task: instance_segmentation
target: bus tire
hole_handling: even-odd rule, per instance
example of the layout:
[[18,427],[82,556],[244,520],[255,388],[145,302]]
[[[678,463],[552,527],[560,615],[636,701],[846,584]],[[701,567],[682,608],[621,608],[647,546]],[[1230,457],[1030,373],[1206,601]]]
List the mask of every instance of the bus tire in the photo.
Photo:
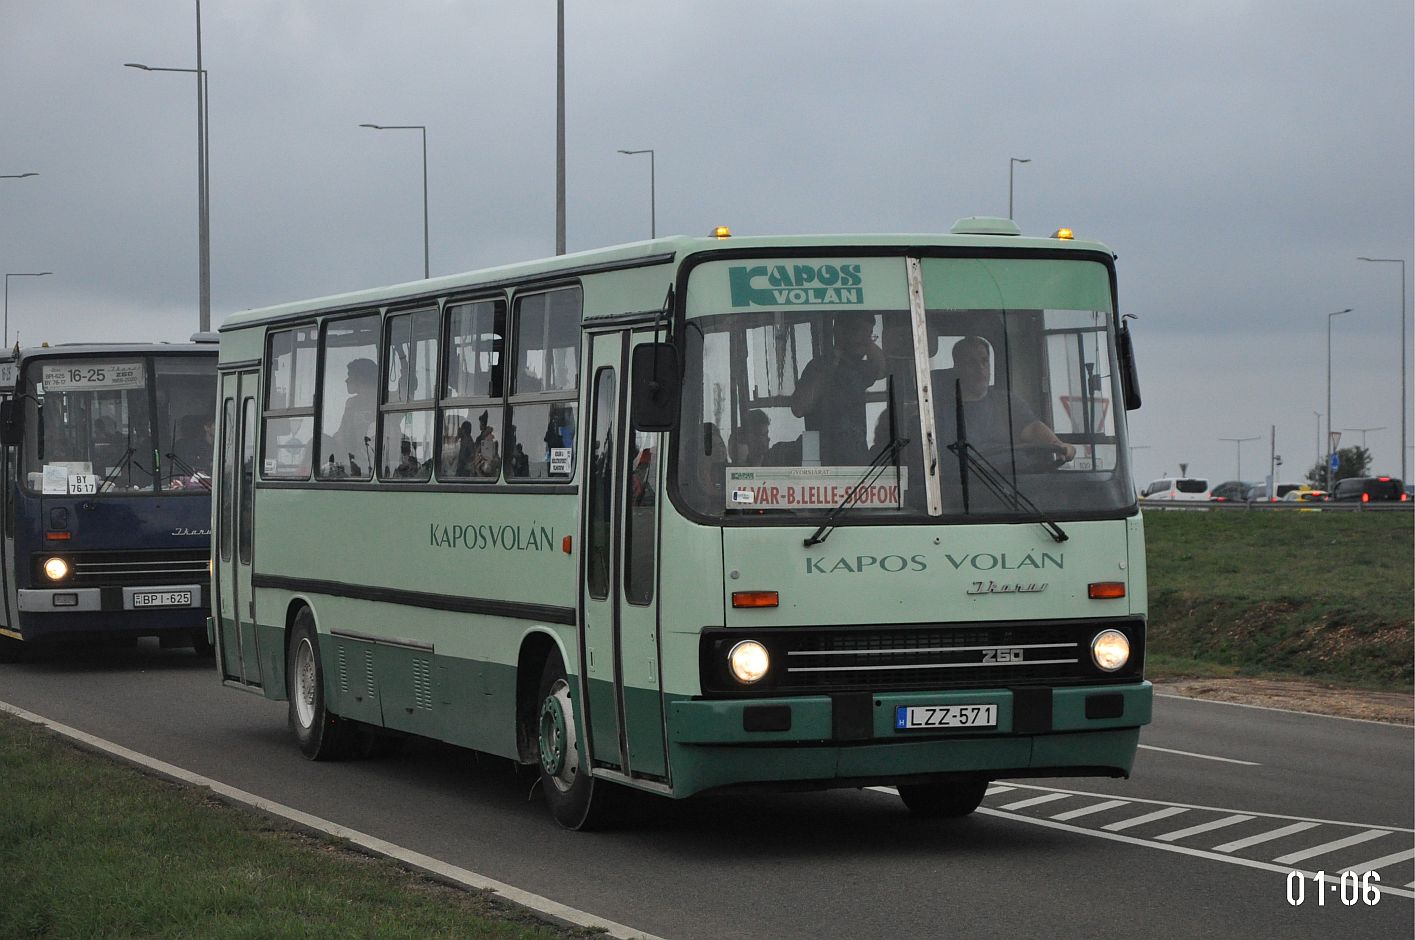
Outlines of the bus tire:
[[905,805],[913,815],[925,818],[956,818],[966,816],[976,810],[983,800],[989,781],[983,778],[943,783],[915,784],[901,784],[896,787]]
[[297,615],[292,627],[287,670],[288,722],[302,753],[309,759],[319,761],[340,759],[345,756],[356,729],[349,722],[327,709],[325,701],[322,663],[320,658],[318,637],[312,612],[304,607]]
[[547,805],[557,822],[570,830],[590,830],[604,827],[612,822],[610,803],[614,800],[616,786],[603,781],[596,781],[581,763],[574,700],[559,650],[552,650],[543,667],[535,716],[537,761],[541,786]]

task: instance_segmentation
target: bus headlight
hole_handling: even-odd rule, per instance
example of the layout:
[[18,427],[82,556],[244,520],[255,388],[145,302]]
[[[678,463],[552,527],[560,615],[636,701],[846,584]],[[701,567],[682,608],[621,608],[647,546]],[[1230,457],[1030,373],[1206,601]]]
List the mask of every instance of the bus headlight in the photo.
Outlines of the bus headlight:
[[44,562],[43,567],[44,574],[52,581],[61,581],[68,577],[70,571],[70,567],[66,560],[60,557],[51,557]]
[[770,667],[769,655],[763,644],[754,640],[744,640],[735,644],[728,653],[728,661],[730,670],[735,679],[743,684],[753,684],[761,680],[767,673]]
[[1114,672],[1125,666],[1130,657],[1130,641],[1121,631],[1109,629],[1101,632],[1094,637],[1091,643],[1091,653],[1093,661],[1097,667],[1106,672]]

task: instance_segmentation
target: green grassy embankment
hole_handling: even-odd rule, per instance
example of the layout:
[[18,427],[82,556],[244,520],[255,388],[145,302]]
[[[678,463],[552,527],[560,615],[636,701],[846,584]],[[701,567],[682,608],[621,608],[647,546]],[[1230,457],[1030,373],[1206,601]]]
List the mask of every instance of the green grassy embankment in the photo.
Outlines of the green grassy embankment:
[[1409,512],[1148,511],[1145,515],[1148,561],[1150,622],[1147,671],[1154,678],[1181,674],[1294,676],[1374,689],[1409,691],[1413,682],[1412,591],[1415,586],[1415,532]]
[[0,937],[460,937],[553,940],[602,936],[602,932],[557,929],[483,893],[450,888],[407,871],[392,862],[360,854],[335,840],[312,836],[262,816],[230,807],[197,788],[175,785],[79,750],[43,729],[0,714],[0,786],[4,791],[4,808],[0,812],[0,867],[8,874],[0,894]]

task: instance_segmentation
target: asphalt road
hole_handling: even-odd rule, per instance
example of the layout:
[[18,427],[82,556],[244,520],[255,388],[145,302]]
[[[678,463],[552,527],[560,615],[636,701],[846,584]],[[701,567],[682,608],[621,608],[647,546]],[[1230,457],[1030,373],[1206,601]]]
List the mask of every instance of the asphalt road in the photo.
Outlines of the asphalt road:
[[[634,827],[612,833],[574,834],[557,828],[526,777],[501,760],[430,743],[415,743],[395,758],[320,765],[302,759],[285,730],[285,706],[220,686],[210,661],[145,644],[131,651],[51,654],[35,662],[0,666],[0,700],[208,777],[622,924],[665,938],[930,937],[955,935],[1409,937],[1415,909],[1415,790],[1411,728],[1158,697],[1155,722],[1144,732],[1134,778],[999,782],[979,812],[960,822],[921,822],[909,816],[895,795],[874,790],[722,797],[642,804]],[[1302,905],[1288,903],[1288,870],[1338,872],[1382,859],[1380,900],[1344,905],[1335,881],[1322,893],[1309,876]]]

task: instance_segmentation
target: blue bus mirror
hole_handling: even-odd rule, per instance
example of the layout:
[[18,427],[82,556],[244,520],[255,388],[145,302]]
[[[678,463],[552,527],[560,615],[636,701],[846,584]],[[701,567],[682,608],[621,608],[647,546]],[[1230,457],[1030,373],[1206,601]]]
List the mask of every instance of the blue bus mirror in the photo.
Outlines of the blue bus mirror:
[[7,399],[0,403],[0,445],[13,446],[21,442],[23,434],[23,413],[21,401],[16,399]]
[[681,386],[677,348],[670,343],[643,343],[632,350],[631,423],[635,430],[648,432],[669,431],[675,428],[677,423]]

